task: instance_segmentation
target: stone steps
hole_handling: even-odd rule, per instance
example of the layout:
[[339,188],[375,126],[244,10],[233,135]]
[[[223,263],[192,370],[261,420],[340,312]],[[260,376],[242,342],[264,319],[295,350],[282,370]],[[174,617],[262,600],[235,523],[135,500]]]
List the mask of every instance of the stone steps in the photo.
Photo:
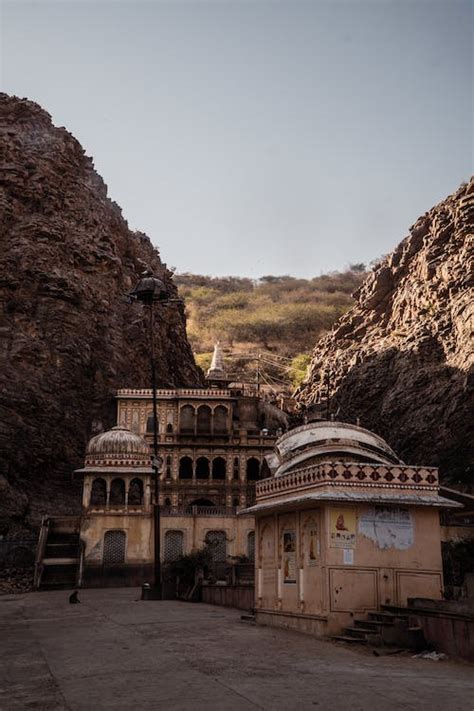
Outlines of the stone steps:
[[423,642],[421,627],[410,627],[407,611],[396,607],[388,609],[384,606],[383,610],[368,612],[366,618],[354,618],[352,626],[344,629],[341,634],[333,636],[333,640],[354,644],[359,644],[375,646],[400,647],[411,649],[418,649]]

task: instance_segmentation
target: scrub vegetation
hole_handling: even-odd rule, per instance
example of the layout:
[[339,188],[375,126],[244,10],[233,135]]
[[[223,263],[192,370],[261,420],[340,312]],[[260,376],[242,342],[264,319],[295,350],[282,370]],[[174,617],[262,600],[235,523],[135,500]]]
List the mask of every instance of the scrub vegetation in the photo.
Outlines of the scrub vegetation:
[[199,366],[205,370],[209,367],[215,341],[220,340],[226,351],[231,369],[247,377],[256,371],[256,359],[258,352],[263,354],[260,365],[263,375],[265,359],[275,362],[274,369],[267,361],[266,366],[272,378],[279,372],[281,379],[291,386],[297,386],[304,377],[312,349],[317,341],[353,303],[352,293],[358,288],[367,274],[365,264],[354,264],[344,271],[325,274],[309,279],[302,279],[289,276],[264,276],[257,280],[238,277],[214,277],[187,273],[174,275],[181,297],[185,299],[188,322],[187,332]]

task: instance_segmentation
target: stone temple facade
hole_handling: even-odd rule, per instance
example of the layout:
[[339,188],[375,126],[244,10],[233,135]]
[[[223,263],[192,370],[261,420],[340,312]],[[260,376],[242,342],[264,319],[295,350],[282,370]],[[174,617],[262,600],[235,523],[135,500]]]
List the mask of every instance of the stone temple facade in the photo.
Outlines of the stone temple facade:
[[[217,345],[207,379],[207,388],[159,389],[157,395],[159,454],[161,461],[159,500],[161,511],[162,558],[166,562],[212,542],[216,563],[232,556],[254,557],[254,521],[251,515],[237,516],[238,512],[254,503],[256,483],[270,472],[264,460],[287,423],[283,412],[265,402],[247,387],[232,385],[226,373],[221,348]],[[154,555],[151,452],[154,425],[151,390],[124,389],[117,392],[117,427],[92,438],[87,449],[85,465],[75,473],[84,479],[80,537],[84,546],[82,581],[84,585],[137,584],[150,579]]]

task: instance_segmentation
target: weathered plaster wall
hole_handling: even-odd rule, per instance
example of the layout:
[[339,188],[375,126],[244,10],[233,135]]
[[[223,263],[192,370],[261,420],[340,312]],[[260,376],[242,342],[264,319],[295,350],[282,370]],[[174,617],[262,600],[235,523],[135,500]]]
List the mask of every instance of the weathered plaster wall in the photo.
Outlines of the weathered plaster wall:
[[[293,614],[322,616],[328,618],[327,633],[334,631],[349,623],[351,613],[376,609],[382,604],[405,604],[408,597],[418,596],[440,598],[442,587],[442,569],[438,510],[433,508],[411,508],[408,515],[393,507],[394,515],[389,524],[382,522],[376,536],[373,527],[367,530],[367,522],[373,519],[373,508],[366,506],[324,506],[319,509],[257,517],[256,576],[256,603],[259,608]],[[291,538],[294,534],[294,552],[285,548],[291,549]]]

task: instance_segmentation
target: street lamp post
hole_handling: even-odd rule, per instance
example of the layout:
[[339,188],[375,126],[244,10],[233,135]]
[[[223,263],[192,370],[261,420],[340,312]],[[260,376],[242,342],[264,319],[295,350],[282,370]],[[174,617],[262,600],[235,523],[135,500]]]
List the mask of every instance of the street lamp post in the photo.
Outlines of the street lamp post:
[[153,584],[148,593],[147,599],[162,599],[161,550],[161,537],[159,491],[159,478],[161,459],[158,455],[158,434],[157,401],[156,369],[154,339],[154,304],[163,304],[176,299],[170,299],[164,283],[149,271],[146,271],[130,295],[132,299],[141,302],[149,312],[150,363],[151,373],[153,418],[153,455],[152,459],[153,479],[153,515],[154,537],[154,577]]

